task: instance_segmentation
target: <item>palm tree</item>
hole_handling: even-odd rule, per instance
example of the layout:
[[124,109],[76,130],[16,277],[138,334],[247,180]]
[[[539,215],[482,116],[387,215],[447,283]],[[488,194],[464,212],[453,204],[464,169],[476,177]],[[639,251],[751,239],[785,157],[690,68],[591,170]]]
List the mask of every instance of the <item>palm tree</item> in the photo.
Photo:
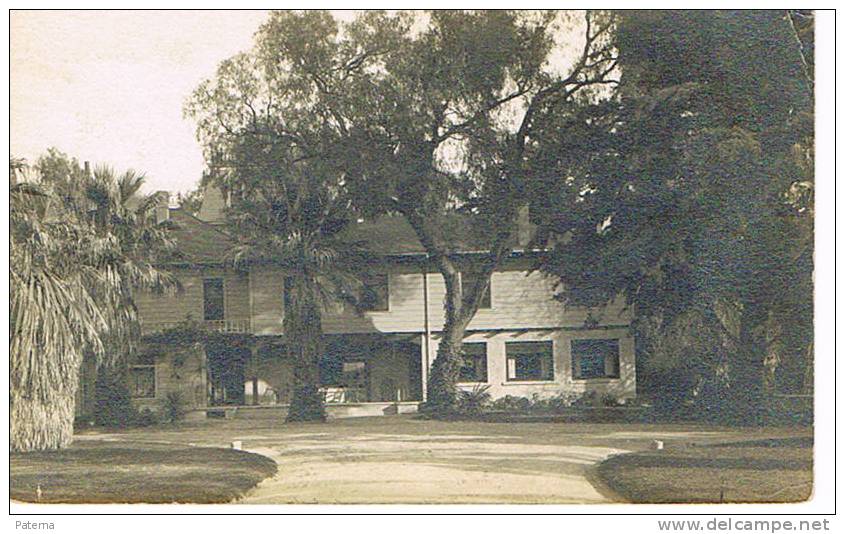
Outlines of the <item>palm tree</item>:
[[131,170],[118,175],[108,166],[95,167],[92,176],[87,177],[81,190],[92,223],[98,233],[112,235],[117,238],[123,260],[112,265],[110,274],[120,281],[121,288],[110,305],[117,313],[115,322],[106,341],[108,357],[98,363],[95,392],[96,401],[95,418],[100,424],[117,425],[128,423],[133,415],[128,388],[128,364],[137,348],[141,333],[134,299],[135,291],[162,292],[177,288],[178,284],[171,274],[155,267],[156,263],[171,253],[174,244],[167,235],[167,226],[158,224],[154,215],[154,209],[159,199],[152,195],[145,197],[139,192],[145,181],[144,176]]
[[[11,450],[26,450],[60,448],[71,443],[75,396],[83,354],[89,353],[101,361],[114,360],[135,348],[139,333],[133,294],[137,289],[160,290],[174,287],[173,277],[153,267],[159,254],[166,253],[170,245],[164,229],[156,226],[152,213],[153,200],[145,199],[134,209],[129,208],[129,199],[137,194],[144,178],[130,171],[119,177],[103,166],[90,176],[79,168],[78,163],[52,150],[36,166],[36,176],[28,181],[10,180],[11,214],[10,220],[11,338]],[[12,160],[9,167],[16,176],[22,168],[20,161]]]
[[295,359],[294,374],[294,392],[287,421],[305,421],[324,420],[326,416],[323,398],[320,392],[319,362],[323,353],[322,338],[322,312],[344,302],[356,307],[361,286],[354,273],[361,259],[360,247],[339,238],[338,234],[350,221],[350,212],[338,189],[296,167],[289,167],[283,171],[277,168],[266,179],[253,181],[249,192],[234,196],[229,216],[240,243],[230,251],[229,257],[237,265],[248,261],[275,265],[286,271],[285,290],[284,329],[289,353]]
[[10,450],[23,451],[66,447],[71,443],[75,396],[83,353],[87,349],[98,355],[104,354],[100,335],[107,331],[109,321],[98,304],[95,292],[106,293],[115,289],[97,268],[114,250],[114,242],[97,236],[88,226],[74,219],[53,217],[50,209],[55,199],[43,184],[11,181],[10,199]]

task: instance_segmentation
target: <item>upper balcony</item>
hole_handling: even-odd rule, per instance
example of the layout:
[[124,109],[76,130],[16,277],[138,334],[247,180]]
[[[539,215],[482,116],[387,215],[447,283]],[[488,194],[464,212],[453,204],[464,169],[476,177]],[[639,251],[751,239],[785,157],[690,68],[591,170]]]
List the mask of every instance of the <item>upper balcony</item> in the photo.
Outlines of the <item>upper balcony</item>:
[[[203,321],[204,326],[208,331],[225,334],[250,334],[252,331],[249,319],[238,319],[236,320],[209,320]],[[142,334],[147,335],[159,333],[176,328],[185,323],[184,322],[164,321],[159,321],[153,322],[145,321],[142,325]]]

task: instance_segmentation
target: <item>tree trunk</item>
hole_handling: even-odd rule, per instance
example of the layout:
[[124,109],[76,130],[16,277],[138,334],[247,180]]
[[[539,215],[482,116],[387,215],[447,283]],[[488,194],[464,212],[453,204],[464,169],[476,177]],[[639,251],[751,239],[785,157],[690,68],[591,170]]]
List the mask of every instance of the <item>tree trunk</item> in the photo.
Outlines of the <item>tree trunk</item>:
[[731,384],[730,412],[742,422],[752,424],[760,422],[762,417],[765,404],[764,392],[766,345],[755,333],[755,327],[761,323],[752,310],[752,306],[744,306],[740,326],[738,351],[731,368],[730,378]]
[[450,261],[443,259],[441,263],[441,273],[444,277],[446,289],[446,296],[444,304],[446,320],[444,326],[443,335],[438,350],[437,356],[433,362],[427,388],[427,399],[425,410],[435,415],[446,415],[458,412],[459,399],[457,384],[463,356],[462,346],[468,324],[474,315],[477,304],[464,303],[464,293],[461,283],[460,273]]
[[444,415],[457,412],[458,406],[458,392],[457,385],[462,359],[462,341],[465,334],[465,328],[453,327],[444,331],[437,355],[432,365],[430,376],[427,386],[427,397],[426,410],[434,414]]
[[294,390],[287,418],[288,421],[325,421],[326,413],[322,395],[320,391],[319,363],[322,352],[322,337],[321,312],[311,289],[305,286],[306,282],[303,278],[297,276],[293,288],[294,293],[289,300],[293,308],[285,312],[286,332],[289,337],[291,350],[295,357],[296,363],[294,367]]
[[23,452],[38,450],[52,450],[68,447],[72,442],[76,394],[79,383],[79,376],[82,357],[74,357],[70,375],[64,380],[55,381],[54,387],[43,395],[31,395],[27,389],[14,384],[14,376],[10,391],[10,451]]
[[777,375],[778,369],[782,360],[783,343],[781,341],[783,326],[774,318],[770,315],[767,326],[766,341],[766,352],[763,364],[764,366],[764,374],[762,383],[762,387],[764,394],[770,397],[776,393],[777,387]]

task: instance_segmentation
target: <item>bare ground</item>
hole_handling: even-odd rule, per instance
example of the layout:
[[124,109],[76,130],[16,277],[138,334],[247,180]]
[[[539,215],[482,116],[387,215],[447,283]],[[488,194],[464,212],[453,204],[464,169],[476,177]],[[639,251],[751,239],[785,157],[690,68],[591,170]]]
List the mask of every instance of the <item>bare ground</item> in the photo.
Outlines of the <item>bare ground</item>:
[[654,439],[663,440],[668,447],[712,444],[811,435],[811,429],[743,429],[684,424],[659,425],[647,424],[522,423],[445,422],[424,420],[406,416],[392,416],[336,420],[321,424],[287,424],[273,420],[218,420],[170,427],[148,428],[117,433],[87,432],[80,440],[138,440],[189,445],[226,446],[234,440],[242,441],[244,449],[267,456],[278,464],[278,474],[265,480],[236,500],[242,503],[601,503],[631,500],[595,476],[595,466],[606,458],[632,451],[647,451]]

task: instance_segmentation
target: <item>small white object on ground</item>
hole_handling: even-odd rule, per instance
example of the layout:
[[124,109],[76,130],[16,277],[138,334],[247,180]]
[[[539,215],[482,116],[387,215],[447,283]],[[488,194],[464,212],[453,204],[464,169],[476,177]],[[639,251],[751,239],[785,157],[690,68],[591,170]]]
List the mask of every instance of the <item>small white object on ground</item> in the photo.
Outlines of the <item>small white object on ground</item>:
[[238,440],[234,441],[232,441],[231,446],[232,449],[237,450],[241,450],[242,448],[242,441]]
[[653,443],[653,448],[656,450],[663,450],[664,446],[664,442],[660,440],[654,440]]

